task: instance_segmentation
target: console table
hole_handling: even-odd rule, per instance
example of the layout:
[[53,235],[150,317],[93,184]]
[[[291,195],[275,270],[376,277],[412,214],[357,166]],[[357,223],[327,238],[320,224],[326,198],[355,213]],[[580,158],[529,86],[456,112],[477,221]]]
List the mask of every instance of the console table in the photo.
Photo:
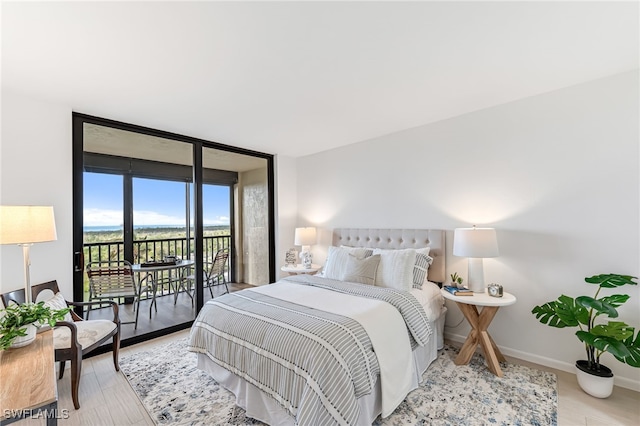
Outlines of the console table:
[[59,415],[57,407],[57,392],[53,340],[53,331],[49,330],[38,334],[34,342],[24,347],[0,351],[0,380],[2,384],[0,388],[0,425],[6,425],[27,417],[45,418],[47,426],[56,426]]

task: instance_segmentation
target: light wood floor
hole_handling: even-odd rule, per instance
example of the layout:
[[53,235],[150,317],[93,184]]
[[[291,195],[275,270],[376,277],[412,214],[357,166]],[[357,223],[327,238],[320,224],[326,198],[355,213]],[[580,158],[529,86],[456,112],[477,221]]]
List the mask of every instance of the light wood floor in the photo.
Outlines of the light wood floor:
[[[59,409],[68,411],[68,419],[59,420],[59,425],[150,425],[154,424],[121,372],[115,372],[110,352],[84,360],[79,394],[81,409],[74,410],[71,398],[69,373],[58,383]],[[575,379],[575,375],[508,357],[508,361],[554,372],[558,377],[558,425],[606,426],[623,425],[635,426],[640,424],[640,393],[616,386],[610,398],[603,400],[591,397],[580,390]],[[122,349],[122,354],[129,354],[138,351],[147,350],[170,341],[188,336],[188,329],[157,339],[135,345]],[[44,420],[26,419],[16,425],[45,425]]]

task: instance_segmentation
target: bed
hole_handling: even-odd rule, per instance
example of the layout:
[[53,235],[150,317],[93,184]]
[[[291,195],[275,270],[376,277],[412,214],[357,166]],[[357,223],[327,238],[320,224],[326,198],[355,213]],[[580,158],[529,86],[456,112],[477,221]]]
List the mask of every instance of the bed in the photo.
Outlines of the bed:
[[445,234],[442,230],[360,229],[347,228],[333,230],[333,243],[320,276],[297,275],[284,278],[273,284],[232,293],[207,302],[194,322],[189,339],[189,350],[198,353],[198,366],[236,396],[236,404],[246,410],[248,416],[271,425],[328,424],[369,425],[379,416],[387,417],[421,381],[422,374],[437,356],[437,350],[443,346],[442,335],[446,310],[438,286],[445,278]]

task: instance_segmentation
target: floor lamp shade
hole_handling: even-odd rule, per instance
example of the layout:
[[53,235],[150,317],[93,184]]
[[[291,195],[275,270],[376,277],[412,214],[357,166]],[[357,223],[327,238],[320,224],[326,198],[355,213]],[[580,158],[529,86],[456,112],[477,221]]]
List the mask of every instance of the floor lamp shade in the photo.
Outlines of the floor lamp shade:
[[459,228],[455,229],[454,234],[453,254],[457,256],[469,258],[469,267],[468,285],[471,290],[478,293],[484,292],[485,288],[483,266],[483,258],[496,257],[499,255],[495,229],[491,228]]
[[53,207],[49,206],[0,206],[0,245],[16,244],[22,246],[23,250],[25,286],[25,296],[27,303],[31,299],[30,276],[30,258],[29,249],[32,244],[57,240],[57,235],[56,231]]
[[302,250],[300,255],[302,259],[304,268],[311,268],[312,264],[312,258],[310,250],[310,245],[316,244],[317,240],[317,235],[315,227],[304,227],[302,228],[296,228],[294,238],[294,244],[302,246]]

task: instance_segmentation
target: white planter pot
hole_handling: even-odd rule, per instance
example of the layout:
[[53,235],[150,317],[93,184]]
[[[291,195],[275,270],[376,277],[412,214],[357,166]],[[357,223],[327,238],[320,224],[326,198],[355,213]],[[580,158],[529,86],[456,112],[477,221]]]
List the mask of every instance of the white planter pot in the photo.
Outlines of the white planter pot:
[[587,361],[581,360],[576,362],[576,372],[578,383],[583,390],[590,395],[599,398],[607,398],[612,394],[614,382],[614,376],[610,369],[602,365],[601,366],[602,371],[597,374],[589,371],[586,367]]
[[26,346],[35,341],[36,337],[37,328],[32,324],[27,324],[26,326],[27,332],[27,336],[19,336],[15,338],[10,347],[13,348],[17,348],[21,347]]

